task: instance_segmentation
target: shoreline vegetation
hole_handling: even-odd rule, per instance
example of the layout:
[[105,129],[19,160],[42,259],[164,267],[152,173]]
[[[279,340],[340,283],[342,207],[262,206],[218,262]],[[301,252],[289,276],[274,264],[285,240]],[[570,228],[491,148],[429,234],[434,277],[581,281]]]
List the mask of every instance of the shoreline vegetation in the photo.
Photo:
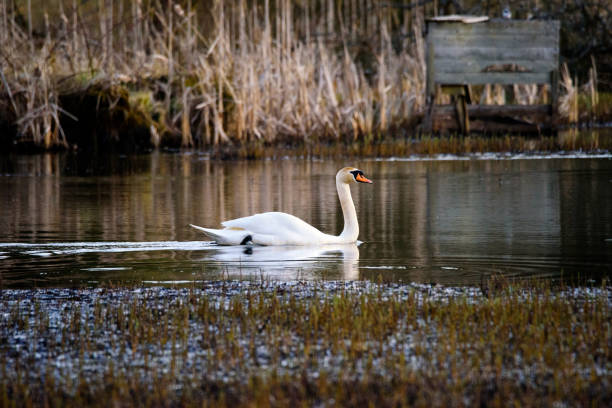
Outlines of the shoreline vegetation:
[[507,406],[610,406],[612,399],[610,382],[612,289],[606,281],[579,286],[549,281],[511,281],[494,276],[477,287],[447,287],[440,285],[332,281],[312,282],[226,281],[196,282],[182,286],[112,286],[64,289],[7,289],[0,291],[0,406],[282,406]]
[[[79,0],[17,1],[2,2],[0,13],[0,144],[3,150],[145,151],[156,148],[193,148],[215,151],[221,157],[261,157],[261,151],[280,148],[354,150],[383,155],[389,140],[414,146],[395,148],[395,156],[404,150],[431,151],[432,143],[443,149],[437,153],[472,152],[485,145],[518,151],[535,144],[545,149],[566,150],[566,142],[507,138],[441,138],[417,134],[424,107],[425,68],[424,19],[442,13],[500,14],[502,2],[482,6],[468,1],[461,9],[455,2],[409,1],[390,4],[367,0],[297,2],[292,0],[224,1],[103,0],[84,2]],[[591,0],[587,7],[564,3],[562,9],[553,1],[536,1],[533,9],[527,9],[519,2],[510,2],[516,17],[562,18],[561,116],[564,124],[604,123],[612,118],[612,97],[607,69],[612,64],[606,56],[608,21],[612,18],[605,1]],[[518,84],[508,89],[498,86],[482,86],[474,91],[482,103],[546,101],[548,89]],[[608,136],[605,141],[578,143],[577,149],[610,149]],[[576,28],[587,23],[593,39],[586,49]],[[589,50],[582,56],[575,49]]]

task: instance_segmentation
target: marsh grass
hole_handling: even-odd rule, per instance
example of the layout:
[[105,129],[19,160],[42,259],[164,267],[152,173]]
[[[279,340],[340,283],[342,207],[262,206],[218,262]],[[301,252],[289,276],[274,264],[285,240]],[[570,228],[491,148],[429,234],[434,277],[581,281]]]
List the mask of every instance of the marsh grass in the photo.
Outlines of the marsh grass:
[[461,135],[435,136],[424,135],[411,137],[403,136],[385,136],[372,140],[357,140],[323,141],[316,143],[292,143],[288,145],[267,144],[260,142],[246,142],[238,148],[220,146],[211,150],[211,157],[222,159],[252,159],[290,157],[315,158],[345,158],[349,157],[366,158],[421,157],[450,154],[456,155],[493,154],[536,154],[556,152],[569,152],[578,151],[594,153],[599,152],[607,152],[612,150],[612,139],[607,129],[585,129],[569,128],[554,136],[531,137],[511,135],[491,137],[487,136],[470,136],[466,137]]
[[[369,144],[397,130],[413,131],[423,113],[425,74],[424,18],[436,13],[434,2],[414,3],[400,7],[370,0],[340,2],[329,0],[302,2],[288,0],[240,1],[215,0],[207,2],[147,0],[132,1],[108,0],[93,1],[3,2],[0,8],[0,126],[5,133],[0,140],[5,146],[19,145],[49,148],[97,149],[117,144],[126,146],[221,147],[236,153],[253,142],[279,146],[333,142],[343,139]],[[563,82],[568,106],[562,110],[571,124],[577,121],[578,95],[585,95],[590,119],[604,118],[608,99],[596,97],[597,75],[594,61],[588,86],[581,92],[571,75]],[[513,90],[520,104],[545,99],[546,90],[522,84]],[[483,93],[485,101],[504,103],[504,87],[496,86]]]
[[510,405],[537,406],[560,403],[583,406],[608,406],[612,400],[609,384],[611,365],[611,288],[604,282],[596,287],[575,287],[538,281],[512,282],[499,277],[480,286],[486,289],[360,282],[283,283],[227,281],[200,283],[184,288],[111,287],[92,289],[7,290],[2,293],[0,323],[0,406],[77,406],[82,405],[203,406],[368,405],[382,406],[399,405],[438,406]]

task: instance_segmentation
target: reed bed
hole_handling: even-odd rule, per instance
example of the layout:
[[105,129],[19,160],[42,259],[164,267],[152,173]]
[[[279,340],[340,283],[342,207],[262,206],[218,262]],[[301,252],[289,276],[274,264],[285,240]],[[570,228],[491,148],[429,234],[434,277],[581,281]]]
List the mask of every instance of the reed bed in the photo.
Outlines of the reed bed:
[[[95,150],[124,141],[124,145],[149,148],[163,146],[239,148],[252,142],[273,145],[343,141],[368,143],[400,130],[413,132],[424,108],[425,61],[424,56],[424,18],[460,6],[447,2],[409,1],[393,4],[368,0],[321,0],[302,2],[290,0],[236,1],[212,0],[206,2],[149,0],[102,0],[87,2],[75,0],[1,2],[0,13],[0,143],[4,146],[22,145],[46,148],[74,148]],[[590,80],[581,92],[592,121],[606,117],[607,99],[597,97],[598,80],[594,59]],[[576,78],[564,79],[567,96],[561,110],[571,123],[574,119]],[[529,103],[544,98],[545,91],[532,86],[516,86],[513,92],[518,102]],[[503,87],[495,87],[482,94],[491,102],[505,100]],[[468,11],[497,15],[501,6],[493,3],[484,10],[477,4]]]
[[175,406],[284,406],[288,405],[393,406],[555,405],[582,406],[609,406],[612,401],[610,383],[612,335],[611,322],[612,290],[606,282],[590,287],[574,287],[541,282],[511,282],[499,277],[482,283],[481,288],[456,288],[433,285],[354,282],[249,282],[239,281],[201,282],[185,287],[114,287],[79,289],[6,290],[1,293],[0,336],[0,406]]
[[[386,131],[390,125],[403,123],[421,109],[423,104],[424,64],[422,32],[423,10],[417,6],[410,33],[415,40],[404,40],[399,50],[392,44],[390,19],[369,1],[352,3],[352,7],[339,8],[331,1],[305,3],[283,0],[254,3],[241,0],[236,2],[214,1],[199,4],[147,0],[125,3],[121,0],[106,0],[90,7],[75,0],[66,7],[63,1],[55,2],[57,10],[44,5],[44,25],[38,33],[32,31],[33,12],[3,3],[0,30],[3,45],[1,65],[2,91],[7,102],[2,108],[7,122],[15,128],[21,142],[48,147],[69,145],[64,128],[73,128],[81,115],[62,108],[62,95],[75,93],[94,94],[96,104],[86,109],[124,109],[123,118],[135,115],[140,118],[139,124],[149,131],[151,145],[179,143],[183,147],[241,143],[254,140],[269,142],[327,138],[336,139],[347,134],[357,138]],[[357,24],[348,23],[362,16],[375,36],[362,46],[355,41]],[[107,91],[120,86],[128,94],[122,95]],[[343,21],[348,25],[338,30],[336,24]],[[21,20],[25,14],[29,23],[24,26]]]

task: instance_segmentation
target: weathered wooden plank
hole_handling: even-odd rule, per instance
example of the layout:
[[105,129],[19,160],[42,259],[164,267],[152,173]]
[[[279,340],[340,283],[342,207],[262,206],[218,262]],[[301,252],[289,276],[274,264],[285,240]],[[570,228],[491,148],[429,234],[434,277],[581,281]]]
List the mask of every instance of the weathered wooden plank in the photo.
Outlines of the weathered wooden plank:
[[[537,134],[546,133],[550,130],[550,126],[546,123],[537,124],[521,123],[505,123],[477,120],[470,121],[470,132],[475,133],[502,134],[512,133],[529,134]],[[431,128],[435,132],[461,132],[455,121],[435,121]]]
[[523,36],[529,35],[533,36],[537,35],[542,37],[551,38],[559,37],[559,29],[547,29],[543,30],[539,29],[531,29],[529,28],[524,30],[518,29],[504,30],[506,29],[497,30],[490,27],[485,23],[482,30],[474,30],[473,27],[467,27],[447,28],[443,26],[439,26],[435,25],[430,27],[427,35],[436,38],[469,37],[475,38],[478,37],[488,37]]
[[[547,133],[551,128],[550,123],[546,121],[538,121],[532,123],[508,120],[506,121],[498,117],[499,121],[476,119],[470,120],[470,132],[475,133],[483,133],[498,134],[511,133],[534,134]],[[437,115],[433,118],[431,130],[436,133],[444,133],[449,132],[456,133],[460,133],[461,129],[455,117],[448,116],[441,116]]]
[[539,35],[530,33],[512,34],[494,33],[487,35],[443,34],[440,33],[431,35],[431,39],[440,47],[466,46],[477,47],[504,46],[523,46],[528,45],[532,47],[551,47],[558,48],[558,35]]
[[488,67],[493,70],[489,67],[513,64],[517,67],[519,72],[523,69],[527,72],[549,72],[558,69],[557,60],[548,60],[544,59],[530,60],[519,59],[510,61],[501,61],[492,59],[446,58],[439,58],[434,60],[435,71],[443,73],[478,73],[483,72]]
[[[551,111],[551,105],[475,105],[467,105],[467,111],[470,118],[491,118],[503,116],[521,116],[544,115],[549,115]],[[455,105],[435,105],[433,112],[434,116],[447,115],[454,115],[455,111]]]
[[527,33],[535,35],[554,35],[559,33],[560,25],[560,21],[516,20],[491,20],[487,22],[476,24],[465,24],[457,22],[428,22],[428,34],[437,35],[441,33],[449,35],[461,35],[465,34],[482,35],[489,35],[494,33],[515,34],[521,35]]
[[479,84],[545,84],[550,83],[550,73],[489,73],[454,73],[434,72],[434,82],[440,84],[470,84],[474,85]]
[[[552,124],[550,120],[550,105],[544,105],[468,105],[468,118],[470,125],[470,131],[476,132],[495,133],[538,133],[548,130]],[[461,125],[457,120],[457,111],[454,105],[437,105],[432,109],[431,118],[431,129],[436,132],[463,132]]]
[[557,124],[558,120],[558,98],[559,76],[559,70],[555,70],[551,72],[551,93],[550,91],[551,97],[551,121],[553,126]]
[[468,26],[453,28],[449,29],[445,27],[433,26],[428,32],[429,35],[435,38],[456,36],[460,37],[467,36],[477,37],[498,36],[524,36],[526,35],[548,37],[558,37],[559,33],[558,29],[551,28],[542,30],[543,29],[538,29],[528,28],[524,30],[520,29],[508,29],[496,30],[491,27],[487,27],[481,30],[476,30]]
[[464,47],[460,46],[452,47],[440,47],[436,43],[433,53],[435,60],[442,58],[453,59],[468,59],[497,60],[504,63],[510,63],[514,60],[528,60],[533,59],[558,60],[559,54],[558,49],[551,47],[511,46],[513,47],[497,47],[493,46],[487,47]]

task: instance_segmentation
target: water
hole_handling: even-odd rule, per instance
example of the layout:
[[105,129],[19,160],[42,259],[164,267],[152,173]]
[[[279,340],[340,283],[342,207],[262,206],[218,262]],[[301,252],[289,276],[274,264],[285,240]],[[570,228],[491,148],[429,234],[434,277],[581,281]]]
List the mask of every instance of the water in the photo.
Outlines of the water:
[[[95,284],[103,281],[160,282],[186,282],[224,278],[271,279],[378,279],[457,284],[478,284],[484,275],[499,274],[515,277],[544,277],[577,276],[598,281],[612,273],[612,159],[608,154],[595,157],[561,155],[535,158],[528,156],[439,157],[432,160],[343,161],[275,160],[251,162],[216,162],[198,154],[156,154],[138,156],[115,156],[90,160],[71,155],[10,156],[0,159],[0,287],[65,286]],[[223,220],[265,211],[283,211],[296,215],[324,231],[338,234],[342,228],[342,216],[333,181],[337,169],[346,165],[360,167],[375,184],[351,186],[359,218],[361,244],[330,247],[219,247],[187,225],[217,226]]]

